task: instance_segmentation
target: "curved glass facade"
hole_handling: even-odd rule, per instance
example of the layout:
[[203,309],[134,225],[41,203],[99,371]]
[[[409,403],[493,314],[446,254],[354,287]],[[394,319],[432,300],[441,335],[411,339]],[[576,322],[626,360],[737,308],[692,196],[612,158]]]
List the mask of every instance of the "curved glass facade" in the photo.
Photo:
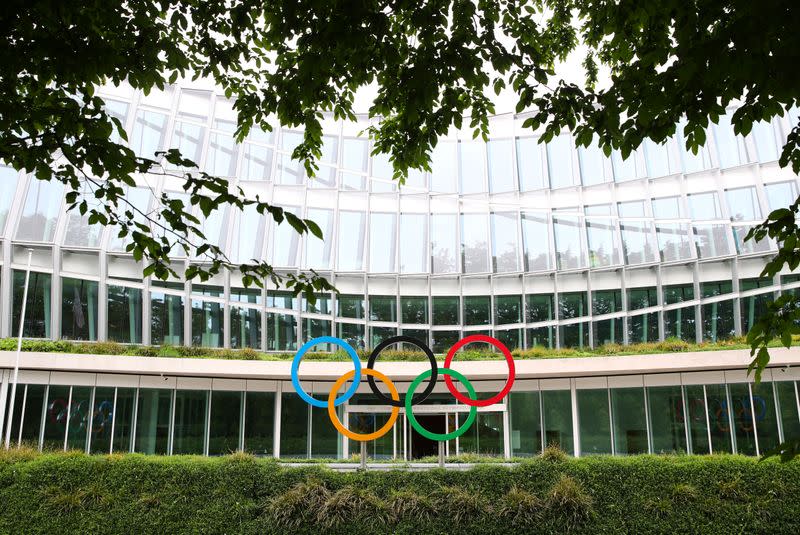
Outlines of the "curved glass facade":
[[[695,155],[684,150],[680,133],[663,145],[647,142],[625,161],[617,152],[606,158],[596,146],[576,149],[568,134],[543,144],[520,126],[525,116],[494,116],[488,144],[455,132],[435,147],[431,173],[412,172],[403,187],[391,181],[392,169],[386,157],[372,156],[370,142],[357,134],[369,124],[327,121],[319,175],[311,180],[290,156],[301,134],[290,130],[254,131],[242,145],[233,143],[236,117],[229,102],[209,91],[173,87],[146,96],[123,87],[101,90],[111,112],[126,126],[130,146],[141,155],[175,146],[209,173],[227,177],[244,190],[317,222],[326,240],[297,236],[287,224],[279,226],[254,211],[224,211],[204,220],[204,232],[236,262],[261,257],[285,272],[313,268],[329,278],[342,294],[321,296],[313,306],[279,288],[243,289],[234,274],[201,284],[145,280],[113,229],[92,228],[78,213],[66,213],[62,185],[37,180],[7,168],[0,168],[0,337],[16,333],[28,247],[35,250],[25,326],[25,336],[158,344],[179,344],[291,351],[301,342],[326,333],[339,336],[362,348],[401,333],[425,339],[440,353],[467,333],[491,333],[512,348],[590,346],[658,340],[673,336],[690,341],[715,340],[745,333],[763,306],[779,292],[800,288],[800,278],[787,274],[769,280],[758,277],[775,244],[743,242],[746,232],[775,208],[789,205],[798,195],[797,177],[776,162],[790,122],[797,114],[756,125],[747,137],[734,136],[728,114],[709,130],[709,143]],[[138,177],[126,197],[143,210],[157,209],[155,192],[185,199],[178,178],[150,175]]]

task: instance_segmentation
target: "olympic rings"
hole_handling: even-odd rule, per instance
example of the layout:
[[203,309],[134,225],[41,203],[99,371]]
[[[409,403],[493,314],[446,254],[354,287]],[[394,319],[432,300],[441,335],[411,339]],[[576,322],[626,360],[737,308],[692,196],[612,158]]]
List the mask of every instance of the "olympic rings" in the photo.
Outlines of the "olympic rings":
[[[327,403],[328,415],[335,428],[342,434],[354,441],[368,441],[377,439],[384,435],[391,429],[398,417],[399,413],[399,407],[394,406],[387,422],[379,429],[371,433],[367,433],[361,434],[353,432],[343,426],[335,413],[334,400],[338,391],[347,380],[352,379],[355,374],[355,370],[346,373],[339,378],[334,384],[329,394]],[[370,368],[366,368],[361,371],[369,377],[376,377],[384,383],[389,389],[393,400],[399,400],[399,395],[395,386],[391,380],[382,373]]]
[[[409,343],[414,345],[421,349],[426,355],[431,365],[431,378],[427,386],[418,399],[412,401],[412,406],[421,403],[429,397],[433,390],[438,379],[438,367],[433,353],[427,345],[415,338],[401,335],[389,338],[380,343],[372,352],[369,357],[367,365],[367,369],[372,369],[380,353],[387,347],[396,343],[401,342]],[[368,374],[367,380],[371,390],[379,399],[394,407],[404,407],[405,401],[391,399],[383,393],[379,391],[371,374]]]
[[325,408],[327,405],[324,401],[318,400],[312,397],[305,392],[299,382],[298,373],[300,363],[303,357],[308,350],[315,345],[322,343],[329,343],[337,345],[343,348],[349,355],[354,364],[355,368],[353,383],[343,396],[335,401],[334,405],[339,406],[351,398],[355,393],[361,378],[361,362],[355,350],[343,340],[339,338],[328,336],[314,338],[303,345],[294,357],[291,368],[291,378],[293,386],[300,397],[309,404],[318,408]]
[[457,350],[466,345],[473,342],[483,342],[488,343],[501,350],[505,357],[508,364],[509,374],[507,381],[503,389],[499,393],[492,397],[484,400],[468,399],[459,392],[452,383],[452,379],[448,376],[445,377],[445,382],[448,389],[458,401],[472,407],[483,407],[498,403],[509,393],[513,385],[515,378],[515,367],[513,357],[507,347],[497,339],[484,335],[477,334],[465,338],[453,345],[447,354],[444,364],[445,369],[449,367],[454,357]]
[[[436,441],[451,440],[464,434],[476,420],[478,406],[483,407],[498,403],[508,395],[515,380],[515,367],[513,357],[505,345],[497,339],[484,335],[473,335],[460,340],[448,351],[443,367],[439,368],[432,350],[424,343],[410,336],[396,336],[383,341],[371,353],[366,367],[362,369],[359,358],[355,350],[342,339],[328,336],[318,337],[307,342],[297,352],[291,365],[291,379],[294,389],[301,398],[313,407],[326,408],[331,422],[340,433],[352,440],[364,442],[380,438],[390,430],[398,418],[400,409],[404,408],[413,429],[426,438]],[[465,345],[473,342],[483,342],[491,344],[503,353],[508,364],[509,376],[502,390],[489,399],[479,400],[473,386],[465,376],[449,367],[457,351]],[[352,359],[355,368],[337,379],[328,395],[327,402],[313,398],[303,390],[298,377],[299,364],[306,352],[315,344],[330,343],[342,347]],[[445,376],[445,381],[448,389],[458,401],[470,407],[468,417],[460,427],[448,433],[432,433],[420,425],[413,413],[413,406],[422,403],[434,389],[440,373]],[[370,433],[356,433],[346,428],[338,418],[335,408],[349,400],[358,389],[362,374],[367,375],[367,381],[375,397],[393,407],[389,419],[380,429]],[[399,342],[411,343],[421,349],[427,356],[431,367],[417,376],[411,383],[402,401],[393,381],[373,368],[380,353],[388,346]],[[455,378],[468,390],[469,398],[458,392],[450,379]],[[377,378],[389,388],[391,398],[379,391],[373,378]],[[415,400],[414,392],[425,379],[429,379],[427,386]],[[341,396],[337,398],[338,392],[347,380],[353,381],[351,387]]]
[[[406,414],[410,423],[415,430],[425,437],[435,441],[445,441],[457,438],[466,432],[473,423],[477,415],[477,408],[474,404],[470,408],[469,414],[466,420],[462,426],[449,433],[434,433],[427,430],[419,424],[413,413],[411,400],[415,389],[423,380],[431,375],[431,370],[426,370],[414,379],[410,385],[407,393],[405,402]],[[461,374],[448,368],[442,368],[438,371],[447,377],[453,376],[466,387],[470,395],[472,400],[476,399],[477,395],[471,383]]]

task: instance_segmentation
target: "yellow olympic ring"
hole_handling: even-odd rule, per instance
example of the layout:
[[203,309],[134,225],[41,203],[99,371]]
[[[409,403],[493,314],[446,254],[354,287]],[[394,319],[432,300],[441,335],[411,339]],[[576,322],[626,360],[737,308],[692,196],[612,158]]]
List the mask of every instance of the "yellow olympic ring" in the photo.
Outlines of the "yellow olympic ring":
[[[383,436],[391,429],[398,417],[399,413],[399,407],[393,407],[391,414],[386,424],[376,431],[369,433],[362,434],[352,432],[343,426],[336,414],[334,405],[337,393],[346,381],[353,378],[355,374],[355,370],[351,370],[340,377],[334,384],[329,394],[327,406],[329,417],[335,428],[342,434],[355,441],[369,441],[374,440]],[[384,383],[388,387],[393,400],[399,401],[399,394],[394,384],[387,376],[376,370],[369,368],[364,368],[360,371],[366,375],[375,377]]]

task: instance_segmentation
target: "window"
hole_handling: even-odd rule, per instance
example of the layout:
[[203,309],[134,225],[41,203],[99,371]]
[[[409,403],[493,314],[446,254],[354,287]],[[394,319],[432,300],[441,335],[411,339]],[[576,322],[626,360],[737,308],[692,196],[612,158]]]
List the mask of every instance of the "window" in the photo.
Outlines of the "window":
[[[773,301],[773,295],[771,291],[770,293],[752,295],[740,298],[740,306],[742,326],[742,332],[747,333],[757,320],[766,313],[767,305]],[[744,286],[739,289],[745,290]]]
[[[342,142],[342,162],[341,167],[347,169],[364,172],[367,170],[367,164],[369,156],[368,141],[362,138],[344,138]],[[373,176],[390,179],[392,178],[392,170],[390,165],[386,173],[380,173],[376,172],[376,166],[374,162],[373,169]],[[377,156],[374,161],[378,159]],[[388,164],[388,157],[386,161]]]
[[242,392],[234,391],[211,391],[210,400],[208,455],[224,455],[239,451],[239,440],[241,425]]
[[174,295],[157,292],[151,292],[151,343],[158,345],[183,345],[183,297]]
[[[720,430],[716,424],[722,424],[717,420],[719,412],[709,413],[707,418],[705,388],[701,385],[690,385],[685,387],[685,405],[683,410],[689,430],[689,439],[688,452],[695,454],[710,454],[709,431],[713,428],[713,433],[717,433]],[[707,424],[712,422],[715,424],[711,429]],[[725,423],[723,428],[728,429],[727,423]]]
[[397,215],[394,213],[373,213],[370,214],[370,272],[377,273],[392,273],[397,271],[396,265],[397,227]]
[[211,133],[208,150],[209,152],[205,167],[206,172],[221,177],[232,177],[236,175],[236,169],[239,145],[235,143],[233,137],[226,134],[216,133]]
[[296,349],[296,318],[294,315],[273,313],[267,313],[267,350],[274,351],[290,351]]
[[664,330],[665,338],[677,338],[690,343],[696,343],[695,311],[694,307],[681,308],[664,311]]
[[[26,305],[25,319],[23,329],[23,337],[30,338],[51,338],[51,275],[42,273],[30,272],[29,283]],[[13,308],[11,324],[15,335],[20,323],[20,316],[24,290],[26,272],[18,270],[13,270],[12,300]]]
[[369,297],[370,315],[370,320],[374,321],[397,322],[396,297],[392,296],[385,296],[373,295]]
[[431,250],[433,273],[453,273],[458,271],[458,260],[456,255],[457,245],[456,215],[444,214],[431,214]]
[[461,179],[460,190],[462,194],[482,193],[487,191],[485,181],[484,160],[484,156],[486,149],[483,142],[475,141],[462,141],[458,143],[459,149]]
[[515,329],[496,330],[493,335],[510,350],[521,349],[523,348],[523,334],[522,329]]
[[631,388],[611,388],[610,393],[613,419],[614,445],[614,453],[618,455],[626,455],[648,453],[648,440],[644,400],[644,389],[639,387]]
[[169,441],[172,399],[173,389],[155,389],[143,388],[139,390],[137,412],[135,440],[135,452],[150,454],[167,454]]
[[167,114],[142,109],[138,109],[133,130],[133,134],[130,141],[130,148],[140,157],[151,159],[155,159],[155,152],[166,149],[166,142],[165,137],[168,118]]
[[224,307],[221,303],[196,300],[192,299],[192,345],[206,347],[222,347],[224,343],[224,330],[223,313]]
[[550,180],[552,189],[572,186],[575,185],[572,164],[572,151],[573,143],[572,138],[568,135],[559,135],[554,137],[551,141],[547,143],[547,157]]
[[107,289],[108,339],[116,342],[137,344],[142,342],[142,289],[112,285],[108,285]]
[[[312,318],[302,318],[301,322],[303,329],[303,344],[313,339],[331,335],[331,322],[332,321]],[[315,346],[315,350],[320,351],[330,351],[335,350],[332,345],[323,343]]]
[[494,297],[495,319],[495,325],[514,324],[522,322],[522,308],[521,297],[518,295],[498,295]]
[[308,454],[308,441],[309,423],[308,412],[311,407],[294,392],[284,392],[281,396],[281,422],[279,435],[280,443],[280,456],[290,458],[306,458]]
[[459,325],[459,297],[434,296],[432,299],[433,305],[433,325]]
[[510,272],[519,271],[518,250],[517,213],[491,213],[491,220],[492,242],[492,260],[494,272]]
[[764,163],[778,160],[778,151],[775,136],[775,132],[771,122],[764,121],[753,122],[751,135],[755,142],[759,162]]
[[644,146],[644,151],[648,177],[655,178],[665,176],[675,173],[677,170],[671,165],[668,147],[668,142],[658,144],[649,139],[645,139]]
[[103,453],[107,454],[111,452],[112,434],[112,426],[115,413],[114,400],[115,388],[111,387],[95,387],[94,405],[90,408],[91,412],[89,416],[92,422],[92,429],[91,448],[90,452],[94,454]]
[[647,400],[650,419],[650,433],[653,453],[660,454],[687,453],[685,428],[684,405],[680,386],[659,386],[657,387],[647,387]]
[[251,181],[265,181],[271,178],[272,163],[274,156],[274,149],[270,147],[265,147],[251,143],[245,143],[242,165],[241,179]]
[[714,342],[731,338],[735,335],[733,312],[733,300],[728,300],[702,305],[703,332],[703,339]]
[[743,163],[747,163],[745,158],[740,157],[739,144],[739,138],[735,135],[731,121],[732,113],[728,112],[718,118],[718,123],[712,126],[719,164],[720,168],[728,168],[737,166]]
[[400,253],[400,273],[426,273],[429,271],[427,251],[428,251],[427,232],[427,214],[412,214],[406,213],[400,215],[400,239],[399,243]]
[[177,120],[175,124],[174,130],[170,146],[176,148],[180,151],[182,157],[190,160],[199,166],[202,152],[203,144],[205,133],[205,128],[196,124]]
[[247,392],[245,396],[244,419],[244,451],[261,456],[273,455],[275,392]]
[[487,218],[485,214],[461,214],[461,249],[462,261],[464,273],[478,273],[489,272],[488,258],[487,254],[489,249],[488,230]]
[[370,340],[371,342],[370,347],[374,348],[378,346],[382,342],[387,339],[393,337],[397,335],[397,329],[393,327],[385,327],[371,326],[370,329]]
[[631,265],[654,262],[656,261],[655,247],[652,231],[652,223],[643,221],[641,222],[630,221],[620,222],[620,228],[623,250],[625,257],[626,264]]
[[554,237],[556,248],[556,257],[559,270],[565,270],[581,268],[585,265],[580,236],[581,226],[580,218],[576,216],[560,216],[553,216]]
[[693,284],[684,284],[680,285],[666,285],[663,287],[664,295],[664,304],[672,304],[687,301],[694,299],[694,288]]
[[[254,260],[259,261],[263,256],[263,244],[265,232],[265,222],[264,218],[253,205],[248,205],[242,211],[238,213],[238,226],[235,230],[233,247],[231,249],[232,261],[239,263],[250,263]],[[285,222],[280,226],[284,228],[284,234],[295,231]],[[288,256],[288,251],[284,257]],[[285,230],[288,226],[289,230]]]
[[590,218],[586,220],[586,228],[590,267],[600,267],[620,264],[617,241],[616,226],[613,219],[606,219]]
[[521,218],[524,253],[525,271],[541,271],[550,269],[549,226],[548,218],[546,214],[523,213]]
[[489,296],[464,296],[464,321],[465,325],[486,325],[491,324],[491,308]]
[[508,192],[516,190],[513,172],[513,164],[512,139],[501,139],[499,140],[492,140],[487,143],[487,151],[489,163],[489,184],[491,193]]
[[608,344],[619,344],[623,343],[623,318],[612,318],[605,320],[597,321],[593,323],[593,343],[594,347],[599,347]]
[[622,311],[622,303],[621,290],[597,290],[592,293],[592,311],[593,315],[601,315]]
[[443,193],[456,193],[456,144],[452,142],[440,142],[433,150],[431,154],[431,191]]
[[559,447],[564,451],[570,454],[574,453],[572,417],[572,410],[571,395],[569,390],[543,390],[541,394],[542,414],[542,425],[545,444]]
[[175,395],[174,436],[172,454],[203,454],[205,450],[205,432],[207,417],[208,391],[200,390],[177,390]]
[[579,429],[581,455],[594,454],[612,454],[609,411],[608,390],[604,389],[581,389],[577,390]]
[[[681,223],[658,223],[656,226],[656,233],[658,241],[659,251],[662,261],[668,262],[692,258],[690,237],[689,236],[689,226]],[[700,241],[705,247],[706,241]]]
[[645,343],[658,341],[659,337],[658,330],[658,313],[654,312],[653,313],[630,316],[628,319],[628,342],[632,344],[639,343]]
[[315,222],[321,229],[323,236],[322,240],[309,233],[306,236],[305,240],[306,250],[306,257],[305,261],[307,266],[317,269],[329,269],[331,265],[331,259],[333,228],[333,218],[334,214],[333,210],[323,209],[308,209],[308,218]]
[[0,165],[0,235],[2,235],[11,204],[14,200],[18,181],[18,172],[12,168]]
[[[300,241],[300,236],[289,223],[285,221],[280,224],[276,222],[272,224],[273,234],[272,254],[274,265],[286,267],[294,267],[298,265],[298,256]],[[261,247],[262,239],[258,237],[254,240],[251,232],[248,243],[256,242],[255,249],[260,253]],[[298,215],[299,209],[295,207],[284,207],[285,211]],[[245,230],[240,228],[240,233]],[[257,259],[261,257],[253,256]]]
[[340,317],[361,319],[365,318],[365,301],[363,295],[350,295],[342,294],[337,297],[337,316]]
[[64,189],[63,184],[55,180],[49,181],[39,180],[32,176],[29,180],[29,186],[16,234],[16,240],[25,241],[52,242],[61,209]]
[[63,339],[97,341],[98,286],[98,282],[82,279],[62,278],[62,318],[61,335]]
[[762,218],[757,196],[754,187],[746,187],[737,189],[727,190],[726,195],[731,221],[756,221]]
[[550,321],[554,319],[554,303],[553,294],[531,294],[526,296],[527,303],[526,322],[531,323],[546,321]]
[[520,185],[520,190],[524,192],[547,188],[549,186],[543,159],[542,145],[538,144],[538,138],[528,137],[516,138],[517,158],[517,168]]
[[445,353],[459,340],[460,336],[459,331],[446,331],[431,331],[432,343],[431,347],[433,352],[438,353]]
[[542,450],[541,435],[540,406],[539,391],[530,391],[528,392],[510,392],[509,397],[509,402],[511,449],[513,457],[530,457]]
[[634,310],[650,307],[657,306],[657,291],[656,287],[642,287],[638,288],[631,288],[627,290],[628,298],[628,310]]
[[691,218],[694,220],[713,220],[722,218],[722,214],[717,194],[716,192],[706,192],[708,193],[692,194],[688,195],[688,200]]
[[568,293],[561,293],[558,295],[559,311],[559,319],[568,319],[586,316],[590,313],[587,304],[587,294],[584,292],[570,292]]
[[712,282],[702,282],[700,285],[701,293],[703,298],[731,293],[733,290],[731,281],[716,281]]
[[778,420],[779,416],[775,410],[775,402],[772,385],[768,382],[762,382],[758,384],[752,383],[750,387],[752,391],[752,416],[754,416],[758,441],[759,451],[763,456],[764,452],[772,450],[778,446],[780,442],[778,430],[779,426]]
[[764,185],[770,212],[780,208],[786,208],[796,200],[798,196],[796,182],[783,182]]
[[564,348],[577,348],[581,349],[585,347],[589,347],[589,326],[588,322],[582,322],[565,325],[560,325],[559,328],[560,346]]
[[683,211],[680,197],[652,198],[652,207],[655,219],[679,219],[683,217]]
[[[709,424],[711,436],[711,447],[713,453],[732,453],[731,432],[731,412],[728,400],[727,387],[723,384],[717,385],[705,385]],[[689,393],[687,388],[687,398]]]
[[232,306],[230,308],[231,318],[230,322],[231,332],[231,339],[230,343],[232,348],[236,349],[245,347],[250,348],[260,349],[261,345],[261,312],[257,309]]
[[637,169],[636,152],[632,152],[626,159],[623,159],[621,151],[617,150],[614,150],[611,155],[612,165],[614,173],[614,180],[619,183],[634,180],[640,178],[640,175]]
[[428,301],[427,297],[407,297],[403,296],[401,299],[401,303],[402,323],[411,324],[428,324]]
[[550,326],[538,328],[527,329],[527,340],[528,348],[541,347],[545,347],[551,349],[555,347],[555,340],[554,327]]
[[346,229],[349,239],[341,239],[337,240],[338,250],[338,267],[340,271],[361,271],[363,268],[363,264],[365,237],[365,228],[366,218],[364,212],[339,211],[339,223],[340,235],[342,229]]
[[580,146],[578,152],[582,181],[584,186],[589,186],[602,183],[606,181],[604,175],[604,157],[602,151],[597,143],[593,141],[588,147]]
[[361,349],[365,349],[365,326],[362,324],[354,324],[338,322],[337,321],[338,337],[346,341],[352,347]]

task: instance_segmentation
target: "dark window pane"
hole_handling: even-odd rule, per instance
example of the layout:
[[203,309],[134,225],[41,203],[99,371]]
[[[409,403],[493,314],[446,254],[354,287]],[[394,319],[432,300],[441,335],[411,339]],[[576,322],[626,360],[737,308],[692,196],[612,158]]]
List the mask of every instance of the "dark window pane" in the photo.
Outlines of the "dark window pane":
[[[22,399],[19,395],[26,387],[24,413],[23,415],[21,432],[19,438],[21,444],[37,448],[38,446],[41,427],[45,394],[47,387],[46,385],[39,385],[31,384],[29,385],[18,385],[17,390],[18,398]],[[15,407],[15,421],[19,421],[20,407]],[[17,437],[12,431],[12,443]]]
[[98,302],[97,298],[98,282],[68,278],[62,278],[62,338],[76,340],[88,340],[93,341],[97,339],[97,312]]
[[97,387],[95,390],[95,395],[91,418],[92,419],[91,440],[91,453],[110,453],[111,449],[112,433],[114,414],[114,401],[115,387]]
[[208,392],[204,390],[177,390],[175,397],[175,415],[173,454],[203,454],[205,449],[205,434],[207,415]]
[[574,454],[571,395],[569,390],[542,390],[541,395],[542,411],[545,445],[556,445],[569,454]]
[[364,319],[365,315],[365,303],[363,295],[339,295],[337,298],[337,316],[358,319]]
[[611,435],[608,400],[608,391],[604,389],[589,389],[585,390],[579,389],[577,395],[581,454],[612,454],[611,443]]
[[686,447],[685,420],[684,416],[681,386],[671,386],[647,387],[648,408],[650,417],[652,449],[653,453],[661,454],[666,453],[686,453]]
[[281,418],[280,441],[280,457],[291,458],[306,458],[308,454],[308,427],[309,423],[308,412],[310,406],[295,393],[283,393],[281,400]]
[[593,326],[594,346],[597,347],[607,344],[619,344],[623,343],[623,318],[613,318],[611,319],[594,322]]
[[499,330],[495,331],[495,337],[510,350],[519,349],[523,349],[523,338],[522,329],[508,329],[506,330]]
[[131,441],[133,434],[133,418],[134,408],[136,401],[136,389],[132,388],[117,388],[116,402],[113,425],[114,433],[113,451],[122,452],[129,452],[131,449]]
[[512,392],[509,397],[511,452],[512,457],[530,457],[541,451],[540,402],[538,390],[528,392]]
[[653,306],[657,306],[657,289],[654,287],[644,287],[640,288],[634,288],[628,289],[628,306],[629,310],[634,310]]
[[396,300],[395,296],[370,296],[369,300],[370,312],[370,319],[373,321],[380,321],[393,322],[397,321]]
[[431,331],[432,339],[432,350],[436,353],[444,353],[448,351],[452,345],[458,341],[460,337],[459,331]]
[[433,325],[459,325],[459,297],[437,296],[433,298]]
[[800,414],[798,411],[797,395],[795,382],[783,381],[775,383],[777,391],[781,414],[781,420],[785,439],[794,438],[800,438]]
[[686,284],[682,285],[668,285],[663,287],[664,295],[664,304],[672,304],[687,301],[694,299],[694,288],[692,284]]
[[555,336],[554,327],[548,326],[549,327],[544,327],[529,329],[527,331],[527,340],[528,348],[541,347],[551,348],[555,347]]
[[590,313],[587,304],[587,294],[584,292],[572,292],[570,293],[561,293],[558,295],[559,309],[559,315],[560,319],[567,319],[586,316]]
[[622,311],[621,296],[621,290],[599,290],[592,293],[592,310],[594,315],[599,315],[612,313]]
[[172,390],[164,389],[140,389],[137,403],[135,449],[137,453],[160,454],[168,454],[168,445],[171,413],[172,395]]
[[278,308],[283,308],[293,310],[295,309],[295,297],[291,292],[281,291],[269,291],[267,294],[267,307]]
[[[311,407],[311,421],[312,429],[311,438],[312,442],[311,447],[311,457],[316,458],[325,458],[334,459],[340,457],[340,434],[333,425],[329,417],[326,409],[317,408]],[[343,416],[343,410],[338,409],[340,420]]]
[[365,326],[362,324],[354,324],[337,322],[337,336],[345,341],[352,347],[358,349],[363,349],[366,347],[365,338]]
[[589,325],[587,321],[579,323],[559,326],[560,346],[566,348],[580,348],[589,347]]
[[401,297],[402,323],[417,324],[428,324],[428,297]]
[[733,337],[735,334],[733,312],[733,300],[725,301],[706,304],[702,306],[703,329],[703,339],[715,342],[719,340],[724,340]]
[[246,308],[233,306],[230,308],[231,318],[231,348],[248,348],[261,349],[261,313],[259,309]]
[[85,451],[87,441],[89,425],[92,416],[90,403],[92,387],[84,387],[74,386],[72,389],[72,396],[70,408],[67,448],[81,451]]
[[[700,385],[685,386],[685,392],[686,400],[685,411],[689,432],[690,445],[688,449],[690,453],[697,454],[706,454],[710,453],[709,446],[709,425],[712,421],[710,413],[707,421],[704,387]],[[716,428],[716,420],[713,420],[715,426]],[[725,427],[727,430],[727,423]]]
[[244,450],[256,455],[272,455],[273,449],[275,392],[247,392],[245,406]]
[[158,345],[182,345],[183,341],[183,297],[154,292],[151,295],[151,343]]
[[267,349],[273,351],[284,351],[293,350],[297,347],[295,342],[296,330],[296,319],[294,315],[288,315],[272,313],[267,313]]
[[[706,385],[706,394],[711,442],[713,453],[732,453],[731,440],[731,423],[729,419],[729,407],[725,385]],[[696,449],[692,453],[699,453]]]
[[[773,393],[772,383],[764,382],[751,385],[752,393],[753,414],[756,422],[756,428],[759,446],[759,450],[762,455],[767,451],[774,449],[780,443],[778,431],[778,416],[775,409],[775,401]],[[796,436],[788,435],[787,438],[796,438]]]
[[68,407],[70,390],[70,386],[54,385],[50,385],[48,392],[47,405],[45,419],[43,450],[50,451],[63,450],[64,446],[68,415]]
[[208,454],[213,455],[229,454],[238,450],[241,425],[242,393],[237,391],[211,391],[211,404]]
[[464,321],[465,325],[486,325],[491,324],[491,309],[489,296],[464,296]]
[[142,289],[110,285],[107,288],[108,296],[107,307],[108,319],[108,339],[116,342],[138,344],[142,341]]
[[762,294],[744,297],[740,297],[740,303],[742,326],[743,333],[747,333],[757,320],[766,313],[767,305],[773,301],[773,293]]
[[644,343],[658,341],[658,313],[652,313],[628,317],[628,340],[630,344],[639,343]]
[[224,327],[223,304],[215,302],[199,301],[192,299],[192,345],[204,347],[222,347],[224,343]]
[[[51,276],[48,274],[31,272],[30,275],[23,331],[23,336],[31,338],[50,338],[51,312],[50,306],[51,300]],[[23,297],[26,273],[24,271],[14,270],[13,274],[12,297],[13,301],[12,316],[12,329],[16,336],[20,321],[21,305]]]
[[615,454],[622,455],[648,453],[648,445],[647,428],[644,403],[644,390],[640,386],[630,388],[614,388],[610,389],[614,428],[614,442]]
[[738,454],[757,455],[756,447],[755,432],[753,418],[753,410],[751,402],[749,389],[747,383],[729,384],[730,393],[731,413],[733,417],[734,435]]
[[526,321],[529,323],[544,321],[550,321],[554,319],[554,307],[552,294],[532,294],[526,296],[527,302]]
[[498,325],[520,323],[522,320],[522,308],[521,297],[518,295],[500,295],[495,297],[494,301],[495,311],[495,324]]
[[676,309],[664,311],[664,330],[665,338],[677,338],[692,343],[696,342],[695,307],[691,306],[684,308]]
[[732,292],[732,281],[717,281],[715,282],[703,282],[700,284],[701,288],[701,296],[705,298]]

